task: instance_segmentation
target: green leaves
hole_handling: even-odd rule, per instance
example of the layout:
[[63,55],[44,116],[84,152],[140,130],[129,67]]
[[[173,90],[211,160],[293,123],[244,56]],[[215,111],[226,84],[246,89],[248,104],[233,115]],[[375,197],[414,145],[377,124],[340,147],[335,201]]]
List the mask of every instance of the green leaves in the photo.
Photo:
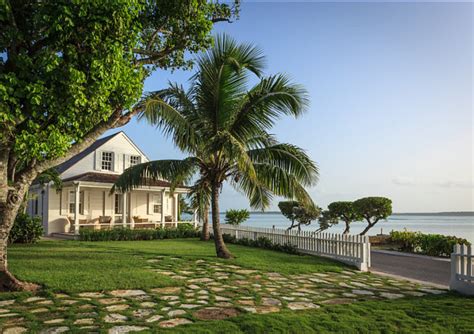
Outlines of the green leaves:
[[[263,69],[264,59],[260,50],[251,44],[240,44],[226,35],[216,37],[216,45],[198,58],[198,72],[191,78],[189,91],[173,83],[166,89],[149,94],[136,106],[140,111],[140,117],[159,128],[183,151],[199,166],[199,174],[197,184],[192,188],[196,198],[196,206],[203,207],[204,198],[208,199],[210,183],[220,185],[226,181],[248,197],[252,208],[265,209],[270,205],[273,195],[296,199],[309,208],[314,208],[314,204],[304,187],[314,185],[318,178],[317,166],[303,150],[291,144],[279,143],[267,132],[280,117],[286,115],[297,117],[303,113],[307,105],[306,92],[301,86],[291,83],[285,75],[276,75],[263,78],[254,88],[248,88],[249,74],[261,76]],[[130,189],[141,184],[140,178],[144,177],[155,178],[162,177],[174,182],[177,176],[182,182],[190,180],[190,173],[184,177],[175,172],[163,173],[172,170],[171,166],[151,167],[145,170],[138,166],[125,172],[118,189]]]
[[10,20],[2,21],[2,31],[0,35],[0,48],[6,52],[6,64],[0,63],[0,119],[7,121],[0,124],[0,137],[13,135],[13,147],[20,161],[48,160],[65,154],[73,142],[77,142],[101,121],[108,119],[115,110],[130,107],[141,95],[143,73],[134,63],[133,55],[130,51],[137,40],[139,28],[139,2],[134,0],[116,2],[70,2],[59,4],[47,2],[27,2],[17,3],[14,8],[7,8],[17,24]]
[[153,184],[153,181],[160,180],[170,180],[172,190],[178,186],[186,184],[196,171],[199,163],[199,159],[191,157],[181,160],[158,160],[142,163],[131,167],[125,170],[111,190],[111,192],[117,191],[125,192],[141,186],[148,186]]

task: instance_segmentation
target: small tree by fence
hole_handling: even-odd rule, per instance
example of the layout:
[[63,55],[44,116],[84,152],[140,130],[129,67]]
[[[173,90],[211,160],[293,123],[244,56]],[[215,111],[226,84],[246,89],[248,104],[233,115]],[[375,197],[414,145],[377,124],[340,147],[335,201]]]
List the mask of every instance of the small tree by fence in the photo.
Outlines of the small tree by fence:
[[474,272],[473,267],[474,263],[473,259],[474,257],[474,253],[471,245],[460,245],[458,244],[454,246],[454,250],[451,256],[451,271],[450,290],[454,290],[467,295],[474,295]]
[[335,234],[327,233],[316,233],[309,231],[301,231],[277,229],[236,226],[222,224],[221,229],[223,234],[228,234],[238,239],[246,238],[252,240],[256,240],[261,237],[267,238],[274,244],[281,245],[285,245],[289,244],[295,247],[301,253],[322,256],[337,260],[344,263],[355,266],[362,271],[367,271],[370,266],[370,244],[368,236]]

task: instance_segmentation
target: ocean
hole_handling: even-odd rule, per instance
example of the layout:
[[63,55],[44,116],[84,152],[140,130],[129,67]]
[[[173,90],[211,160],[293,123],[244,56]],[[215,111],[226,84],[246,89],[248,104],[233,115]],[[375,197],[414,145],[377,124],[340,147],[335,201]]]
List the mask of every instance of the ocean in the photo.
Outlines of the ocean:
[[[391,216],[385,221],[379,221],[368,233],[368,235],[373,235],[381,233],[386,234],[393,230],[398,230],[419,231],[425,233],[449,235],[464,238],[474,243],[474,216],[442,215],[407,215],[395,215]],[[242,226],[248,226],[270,228],[288,228],[291,222],[278,212],[257,213],[252,212],[249,219]],[[351,224],[351,234],[357,234],[365,228],[366,224],[362,222],[356,222]],[[342,233],[345,223],[341,223],[328,229],[324,232],[335,233]],[[317,222],[313,222],[311,225],[301,227],[305,230],[316,230],[319,226]],[[224,222],[225,213],[221,213],[221,222]]]

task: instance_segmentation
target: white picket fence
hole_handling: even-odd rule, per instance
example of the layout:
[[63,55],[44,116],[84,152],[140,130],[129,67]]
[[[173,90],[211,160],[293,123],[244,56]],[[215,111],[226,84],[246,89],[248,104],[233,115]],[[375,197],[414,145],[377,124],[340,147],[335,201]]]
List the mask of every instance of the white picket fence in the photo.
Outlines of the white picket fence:
[[225,224],[221,224],[222,233],[234,236],[238,239],[246,238],[253,240],[263,237],[270,239],[272,243],[281,245],[290,244],[297,248],[299,252],[307,254],[322,256],[337,260],[357,267],[360,271],[368,271],[370,264],[370,244],[368,236],[334,234],[330,233],[315,233],[311,231],[302,231],[278,229],[236,226]]
[[453,253],[451,255],[451,272],[450,289],[457,291],[464,294],[470,295],[474,295],[474,272],[473,268],[474,262],[473,260],[474,256],[473,250],[471,246],[457,244],[454,247]]

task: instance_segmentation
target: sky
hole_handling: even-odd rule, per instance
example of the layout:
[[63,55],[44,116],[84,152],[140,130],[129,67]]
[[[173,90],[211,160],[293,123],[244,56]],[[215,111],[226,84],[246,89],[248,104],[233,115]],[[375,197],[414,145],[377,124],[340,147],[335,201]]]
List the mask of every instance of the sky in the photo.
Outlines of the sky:
[[[473,96],[473,3],[392,3],[242,2],[239,21],[217,24],[214,33],[227,33],[240,42],[251,42],[262,49],[267,59],[266,74],[287,73],[295,83],[303,84],[311,96],[308,112],[298,119],[282,118],[272,131],[281,142],[288,142],[302,147],[318,165],[320,173],[319,183],[308,190],[317,204],[324,208],[333,201],[352,200],[367,196],[384,196],[392,199],[394,212],[474,211]],[[134,121],[122,128],[151,159],[182,158],[182,154],[156,129],[146,123]],[[145,92],[165,88],[168,81],[186,84],[193,71],[157,71],[145,82]],[[249,208],[247,199],[226,185],[221,196],[221,209]],[[276,210],[277,197],[269,210]]]

